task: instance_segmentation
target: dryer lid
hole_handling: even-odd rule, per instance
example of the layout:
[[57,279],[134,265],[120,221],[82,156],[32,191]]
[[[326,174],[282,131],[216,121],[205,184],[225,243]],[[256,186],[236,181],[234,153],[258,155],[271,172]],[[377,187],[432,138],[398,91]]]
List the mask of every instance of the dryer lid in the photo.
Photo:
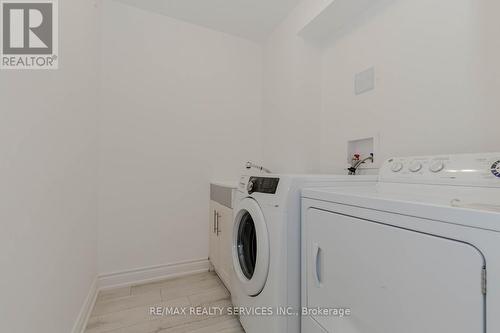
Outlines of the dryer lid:
[[380,183],[366,186],[309,189],[304,189],[301,197],[339,204],[371,209],[455,224],[484,229],[500,231],[500,188],[488,188],[457,186],[389,183]]

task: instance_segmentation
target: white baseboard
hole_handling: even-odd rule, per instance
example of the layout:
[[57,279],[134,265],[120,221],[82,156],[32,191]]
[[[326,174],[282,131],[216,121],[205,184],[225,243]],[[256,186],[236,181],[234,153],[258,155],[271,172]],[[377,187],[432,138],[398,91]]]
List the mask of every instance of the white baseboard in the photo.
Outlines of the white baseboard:
[[99,290],[103,290],[151,282],[157,281],[159,280],[208,271],[210,266],[208,259],[199,259],[197,260],[193,260],[155,266],[141,268],[137,269],[118,272],[99,275],[98,280],[98,286]]
[[81,309],[73,328],[71,332],[74,333],[84,333],[87,323],[95,303],[98,293],[98,281],[96,277],[93,282],[91,286],[88,294]]
[[87,323],[97,298],[98,292],[102,290],[110,289],[138,284],[152,282],[168,278],[171,278],[209,271],[210,264],[208,259],[201,259],[168,264],[148,267],[125,271],[99,275],[92,284],[71,333],[84,333]]

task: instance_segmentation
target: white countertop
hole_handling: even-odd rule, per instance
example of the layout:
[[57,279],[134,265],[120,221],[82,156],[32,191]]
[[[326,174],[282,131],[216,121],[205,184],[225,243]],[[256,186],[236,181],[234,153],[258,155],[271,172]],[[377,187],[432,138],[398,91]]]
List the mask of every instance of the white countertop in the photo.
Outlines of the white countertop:
[[221,181],[217,180],[215,181],[211,181],[210,184],[211,184],[223,187],[235,189],[238,188],[238,181]]

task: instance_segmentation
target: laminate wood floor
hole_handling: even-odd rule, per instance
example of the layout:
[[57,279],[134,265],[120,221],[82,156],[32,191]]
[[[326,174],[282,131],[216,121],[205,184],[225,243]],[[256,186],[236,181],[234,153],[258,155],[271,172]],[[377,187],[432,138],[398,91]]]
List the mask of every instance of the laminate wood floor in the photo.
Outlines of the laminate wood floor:
[[211,272],[204,273],[151,283],[104,291],[99,293],[96,303],[84,333],[192,333],[245,333],[236,317],[229,315],[223,309],[232,306],[228,292],[215,273]]

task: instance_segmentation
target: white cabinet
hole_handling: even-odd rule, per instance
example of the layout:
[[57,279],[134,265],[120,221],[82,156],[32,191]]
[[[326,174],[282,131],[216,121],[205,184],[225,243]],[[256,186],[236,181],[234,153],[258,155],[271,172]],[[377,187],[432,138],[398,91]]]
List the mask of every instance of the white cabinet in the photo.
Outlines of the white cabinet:
[[217,233],[217,229],[218,211],[219,206],[217,202],[210,200],[210,210],[209,214],[210,218],[209,229],[209,259],[213,267],[216,268],[219,266],[219,238]]
[[230,288],[231,275],[232,267],[232,255],[231,248],[232,238],[233,210],[214,201],[211,201],[211,210],[210,214],[211,218],[210,229],[210,260],[219,276],[229,290]]
[[211,195],[209,217],[209,259],[215,270],[229,291],[231,290],[230,282],[231,280],[231,272],[233,271],[232,252],[233,223],[232,194],[233,188],[225,188],[215,185],[211,185]]

